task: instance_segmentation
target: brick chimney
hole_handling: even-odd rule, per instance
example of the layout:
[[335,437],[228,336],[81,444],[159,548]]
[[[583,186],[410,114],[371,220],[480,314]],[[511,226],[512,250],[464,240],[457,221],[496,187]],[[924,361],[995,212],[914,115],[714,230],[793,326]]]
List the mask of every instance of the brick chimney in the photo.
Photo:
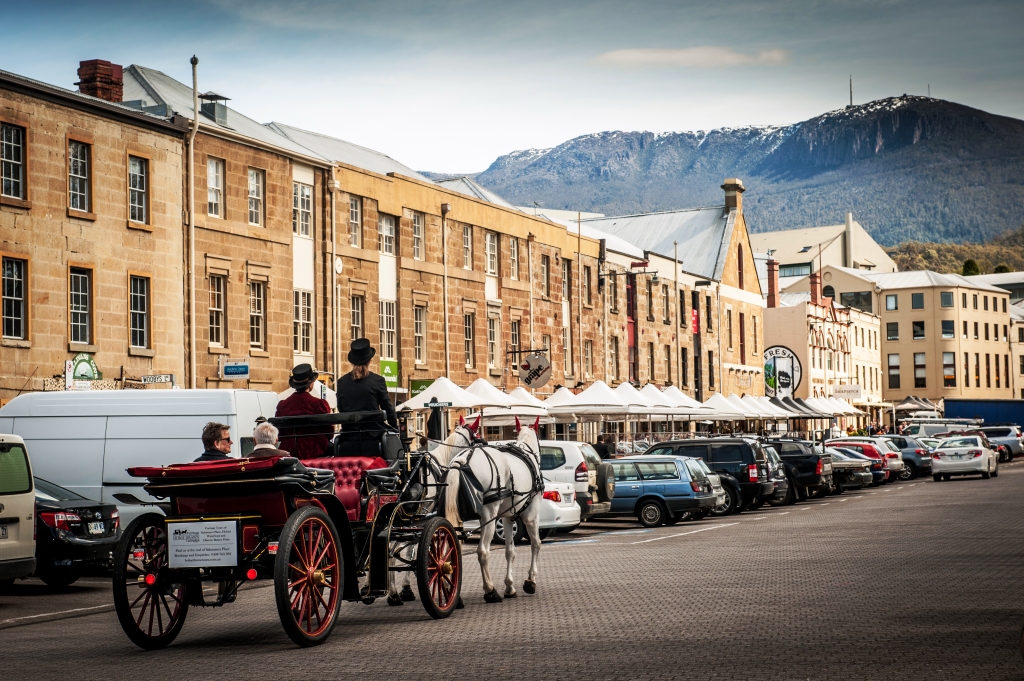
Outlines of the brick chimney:
[[81,62],[77,73],[80,80],[77,84],[81,93],[113,102],[123,102],[123,73],[122,66],[103,60],[95,59]]
[[779,261],[771,258],[767,260],[767,307],[772,308],[779,307],[779,299],[780,295],[779,286]]
[[812,304],[819,305],[823,304],[821,293],[821,276],[820,272],[814,272],[809,276],[810,292],[810,300]]
[[725,192],[725,206],[727,211],[734,209],[742,213],[742,193],[746,190],[741,180],[737,178],[727,178],[721,187]]

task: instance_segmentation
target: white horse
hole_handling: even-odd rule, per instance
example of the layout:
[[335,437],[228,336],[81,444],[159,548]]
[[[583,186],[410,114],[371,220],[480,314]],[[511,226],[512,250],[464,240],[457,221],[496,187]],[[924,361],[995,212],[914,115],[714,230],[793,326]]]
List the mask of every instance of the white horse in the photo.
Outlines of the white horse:
[[[501,602],[502,597],[497,591],[490,576],[488,564],[491,543],[495,530],[495,521],[503,522],[507,568],[505,578],[505,599],[518,596],[513,584],[512,571],[515,555],[513,523],[516,519],[525,526],[531,545],[531,565],[522,589],[528,594],[535,594],[539,555],[541,544],[539,522],[540,507],[543,490],[543,479],[540,467],[540,447],[537,433],[539,418],[532,427],[523,427],[516,417],[517,433],[516,446],[526,455],[521,457],[490,447],[477,447],[457,452],[451,461],[454,468],[449,474],[446,495],[446,517],[458,517],[457,500],[461,477],[455,469],[459,467],[470,470],[482,487],[485,499],[494,498],[484,505],[480,517],[480,533],[477,553],[482,573],[485,601],[489,603]],[[474,439],[480,424],[479,418],[473,427],[463,423],[452,433],[468,443]]]

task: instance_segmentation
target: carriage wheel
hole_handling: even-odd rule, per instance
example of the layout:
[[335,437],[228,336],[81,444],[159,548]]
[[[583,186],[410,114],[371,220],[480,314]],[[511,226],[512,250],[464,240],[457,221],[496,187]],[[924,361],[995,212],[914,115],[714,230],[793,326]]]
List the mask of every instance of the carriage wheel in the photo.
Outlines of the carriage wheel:
[[169,645],[180,632],[188,611],[186,597],[187,583],[179,574],[169,569],[165,518],[151,513],[136,518],[126,529],[116,549],[113,580],[113,597],[116,613],[123,630],[131,641],[143,649],[158,649]]
[[446,618],[455,610],[459,599],[461,587],[461,549],[452,525],[443,517],[433,517],[426,522],[418,543],[416,571],[417,581],[420,598],[428,614],[435,619]]
[[279,539],[279,548],[275,565],[275,591],[277,607],[282,624],[289,637],[300,646],[311,646],[321,644],[328,637],[336,621],[344,582],[339,542],[334,524],[323,510],[314,506],[305,506],[288,517]]

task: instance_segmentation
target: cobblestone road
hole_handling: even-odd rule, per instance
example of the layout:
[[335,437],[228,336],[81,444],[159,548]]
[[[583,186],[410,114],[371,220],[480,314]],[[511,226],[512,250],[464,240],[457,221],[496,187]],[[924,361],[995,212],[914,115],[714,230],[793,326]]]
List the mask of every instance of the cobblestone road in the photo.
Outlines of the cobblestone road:
[[[167,650],[148,653],[136,649],[124,636],[109,605],[109,585],[103,579],[89,579],[61,594],[48,594],[41,585],[25,582],[0,599],[0,668],[5,679],[68,678],[127,679],[281,678],[550,679],[1023,679],[1024,669],[1015,644],[1024,610],[1024,462],[1002,466],[1000,477],[989,480],[918,481],[721,519],[644,531],[634,522],[598,522],[543,546],[538,595],[485,605],[472,545],[467,546],[466,608],[445,621],[430,621],[418,603],[396,608],[343,603],[340,623],[325,646],[302,650],[291,644],[280,627],[269,582],[253,586],[228,608],[192,610],[178,640]],[[518,550],[517,584],[521,584],[528,562],[528,548]],[[503,573],[503,552],[492,553],[492,571]]]

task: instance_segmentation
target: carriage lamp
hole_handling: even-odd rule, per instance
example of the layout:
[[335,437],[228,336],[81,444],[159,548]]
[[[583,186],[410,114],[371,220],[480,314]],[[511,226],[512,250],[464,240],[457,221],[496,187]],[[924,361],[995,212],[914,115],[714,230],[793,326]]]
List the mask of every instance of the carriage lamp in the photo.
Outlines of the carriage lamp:
[[268,543],[268,553],[271,555],[276,555],[278,551],[279,542],[276,541]]
[[153,573],[146,573],[144,580],[147,586],[154,586],[157,580],[157,576]]
[[246,579],[250,581],[255,580],[257,576],[257,571],[253,568],[249,568],[246,573]]

